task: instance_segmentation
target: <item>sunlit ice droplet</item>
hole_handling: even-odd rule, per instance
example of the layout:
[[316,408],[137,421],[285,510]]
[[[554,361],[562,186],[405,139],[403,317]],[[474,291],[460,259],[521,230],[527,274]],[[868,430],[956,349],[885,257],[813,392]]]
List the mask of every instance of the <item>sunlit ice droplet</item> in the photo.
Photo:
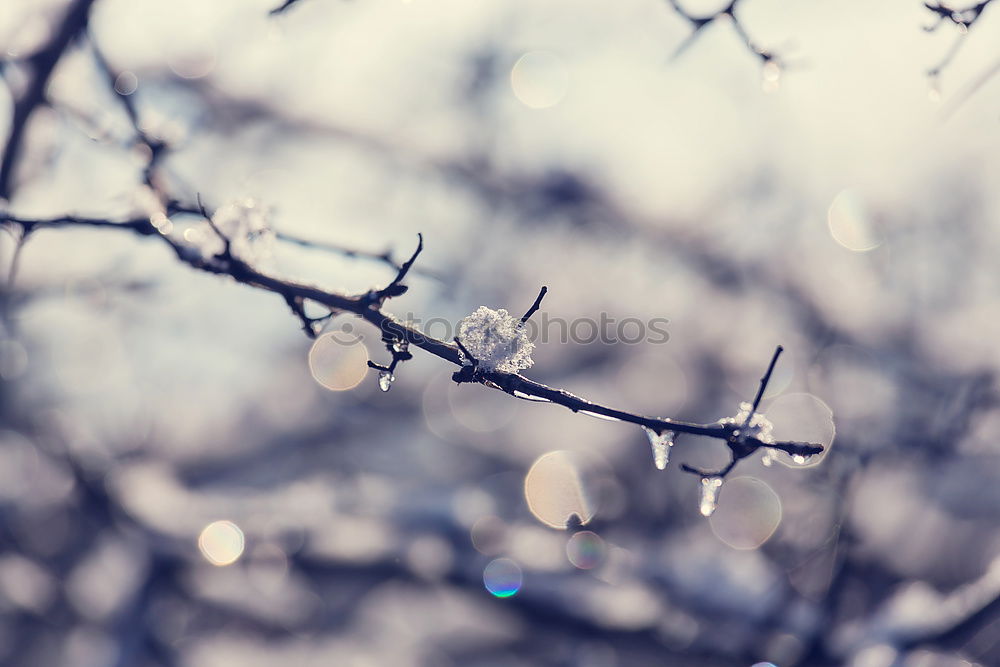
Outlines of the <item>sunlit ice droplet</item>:
[[557,105],[565,96],[569,87],[569,75],[561,57],[550,52],[542,51],[531,51],[521,56],[511,70],[511,87],[516,98],[527,107],[534,109],[544,109]]
[[308,356],[310,372],[318,384],[332,391],[343,391],[352,389],[360,384],[367,374],[369,357],[366,347],[359,339],[341,330],[322,335],[314,342]]
[[828,210],[828,225],[830,233],[834,240],[845,248],[857,252],[864,252],[872,250],[882,244],[873,223],[872,217],[864,200],[858,192],[848,189],[842,191],[835,197]]
[[225,566],[234,563],[243,553],[245,545],[244,535],[242,531],[234,522],[222,520],[208,524],[201,532],[198,539],[198,546],[205,559],[217,566]]
[[574,534],[568,541],[566,547],[567,557],[574,566],[580,569],[593,569],[604,561],[607,549],[605,542],[599,535],[591,531],[581,531]]
[[749,550],[758,548],[772,536],[782,520],[782,509],[779,497],[768,484],[758,479],[750,477],[738,477],[727,482],[726,487],[727,491],[726,500],[710,518],[711,529],[718,539],[734,549]]
[[378,378],[378,383],[379,387],[382,392],[388,392],[390,389],[395,379],[393,374],[387,371],[380,371]]
[[512,560],[507,558],[499,558],[490,562],[484,570],[483,577],[485,588],[497,598],[506,598],[515,595],[521,588],[523,581],[523,575],[520,566]]
[[553,451],[542,456],[533,463],[525,478],[524,487],[525,497],[530,511],[541,522],[553,528],[566,528],[571,517],[575,515],[584,525],[593,517],[594,509],[585,491],[581,470],[580,457],[568,451]]

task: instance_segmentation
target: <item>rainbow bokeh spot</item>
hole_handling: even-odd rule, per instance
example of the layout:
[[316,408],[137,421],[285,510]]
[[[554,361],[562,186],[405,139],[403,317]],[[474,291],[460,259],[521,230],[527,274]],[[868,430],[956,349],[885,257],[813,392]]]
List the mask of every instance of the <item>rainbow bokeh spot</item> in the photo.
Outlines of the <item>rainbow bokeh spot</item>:
[[581,531],[574,534],[569,540],[566,547],[567,557],[574,566],[580,569],[591,569],[601,564],[605,558],[606,546],[603,539],[592,531]]
[[484,570],[483,577],[485,587],[494,597],[505,598],[513,596],[520,590],[523,579],[522,570],[514,561],[507,558],[499,558],[490,562]]

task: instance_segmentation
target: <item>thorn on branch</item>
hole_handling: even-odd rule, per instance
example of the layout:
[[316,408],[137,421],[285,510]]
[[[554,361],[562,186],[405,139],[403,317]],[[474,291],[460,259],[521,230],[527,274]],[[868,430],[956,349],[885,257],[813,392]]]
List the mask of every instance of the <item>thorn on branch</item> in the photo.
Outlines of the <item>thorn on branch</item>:
[[548,290],[547,286],[542,286],[540,291],[533,304],[525,313],[520,320],[521,325],[524,325],[527,321],[540,307],[542,301]]

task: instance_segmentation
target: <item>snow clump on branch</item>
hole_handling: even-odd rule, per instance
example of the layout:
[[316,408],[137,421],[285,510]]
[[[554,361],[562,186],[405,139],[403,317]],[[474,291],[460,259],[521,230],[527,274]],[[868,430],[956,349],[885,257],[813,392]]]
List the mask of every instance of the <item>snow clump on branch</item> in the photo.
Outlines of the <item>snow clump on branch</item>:
[[516,373],[533,365],[531,354],[534,347],[519,319],[509,314],[505,309],[493,310],[485,306],[480,306],[477,310],[460,322],[458,328],[458,337],[464,347],[473,358],[466,363],[476,362],[481,369],[509,373]]

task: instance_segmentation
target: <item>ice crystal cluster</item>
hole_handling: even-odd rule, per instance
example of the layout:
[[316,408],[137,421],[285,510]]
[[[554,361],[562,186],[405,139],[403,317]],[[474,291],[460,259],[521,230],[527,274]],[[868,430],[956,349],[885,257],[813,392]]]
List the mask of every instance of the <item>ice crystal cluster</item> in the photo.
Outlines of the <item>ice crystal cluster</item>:
[[[753,405],[747,402],[741,402],[738,413],[734,417],[730,417],[719,420],[720,424],[735,424],[741,429],[740,438],[747,438],[753,437],[764,443],[774,443],[773,425],[762,413],[754,413],[746,427],[744,427]],[[770,466],[776,455],[776,450],[769,448],[763,448],[762,463],[766,466]]]
[[219,208],[212,217],[213,224],[229,239],[232,253],[242,261],[254,263],[269,259],[273,249],[275,235],[269,224],[269,210],[251,197],[229,203]]
[[458,328],[458,337],[462,344],[477,362],[479,367],[485,370],[516,373],[533,365],[531,354],[534,347],[519,319],[511,315],[504,309],[494,310],[481,305],[477,310],[460,322]]
[[741,402],[738,413],[733,417],[722,418],[718,423],[723,424],[736,424],[741,430],[740,436],[747,438],[753,437],[764,443],[770,443],[774,441],[773,434],[773,425],[762,413],[754,413],[748,424],[744,427],[753,405],[747,402]]

